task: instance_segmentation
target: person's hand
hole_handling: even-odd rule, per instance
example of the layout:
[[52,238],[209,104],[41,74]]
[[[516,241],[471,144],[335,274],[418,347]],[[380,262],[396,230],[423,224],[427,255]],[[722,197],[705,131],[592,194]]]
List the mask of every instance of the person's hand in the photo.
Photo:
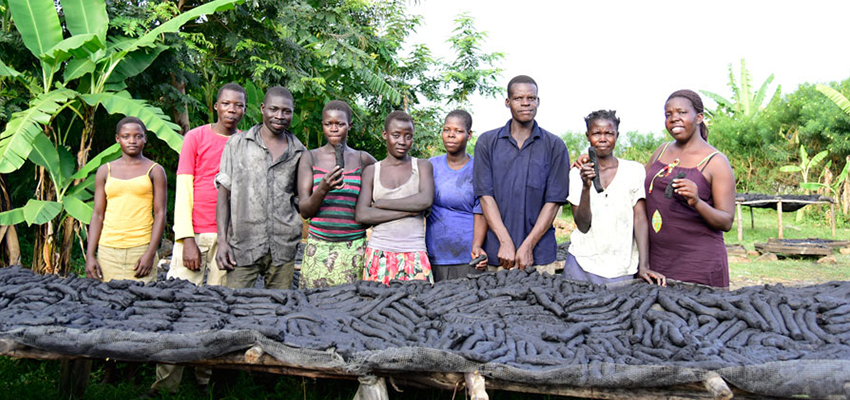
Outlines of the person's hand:
[[[660,286],[666,286],[666,277],[662,274],[659,273],[648,268],[639,268],[638,273],[639,278],[646,280],[650,284],[656,283]],[[654,278],[655,282],[652,282]]]
[[525,268],[534,265],[533,248],[524,244],[517,250],[516,259],[516,265],[520,270],[524,270]]
[[515,247],[511,241],[507,241],[500,244],[500,247],[497,256],[499,260],[501,267],[505,269],[510,269],[514,267],[516,255],[515,252]]
[[216,257],[217,265],[220,270],[232,271],[236,266],[235,258],[233,254],[232,249],[226,241],[219,241],[218,246]]
[[589,155],[585,153],[578,156],[572,163],[570,167],[571,168],[581,168],[581,165],[585,163],[589,162]]
[[182,257],[183,265],[188,269],[192,271],[199,271],[201,267],[201,257],[200,250],[195,241],[194,238],[188,237],[183,239],[183,250]]
[[580,163],[579,167],[580,169],[580,174],[584,188],[590,188],[594,179],[596,178],[596,173],[594,167],[594,163],[588,161],[584,163]]
[[344,179],[342,175],[343,170],[339,166],[335,166],[335,167],[323,176],[318,185],[317,190],[318,191],[325,194],[333,190],[343,189],[344,185]]
[[698,195],[698,188],[695,182],[688,179],[674,179],[671,184],[674,188],[674,192],[684,197],[687,201],[688,205],[695,207],[697,203],[701,200]]
[[94,256],[89,256],[86,261],[85,270],[86,277],[91,279],[95,279],[102,280],[103,276],[102,270],[99,264]]
[[133,269],[135,272],[134,277],[139,278],[146,277],[152,272],[154,260],[154,252],[145,252],[142,256],[136,263]]
[[482,260],[474,267],[478,270],[485,271],[488,263],[487,253],[479,246],[476,246],[472,248],[471,254],[471,258],[474,259],[478,258],[480,255],[484,255],[486,257]]

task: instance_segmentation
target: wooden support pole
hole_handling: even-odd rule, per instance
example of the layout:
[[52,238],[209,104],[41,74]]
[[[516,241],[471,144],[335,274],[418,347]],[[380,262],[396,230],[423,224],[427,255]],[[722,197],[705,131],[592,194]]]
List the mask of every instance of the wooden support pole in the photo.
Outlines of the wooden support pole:
[[360,384],[353,400],[389,400],[385,378],[372,375],[358,377]]
[[743,241],[743,236],[742,213],[742,206],[739,202],[736,205],[736,221],[737,225],[738,241],[739,243]]
[[722,378],[715,372],[708,372],[703,381],[704,386],[714,398],[716,400],[732,400],[733,394],[731,390]]
[[778,224],[778,237],[779,239],[783,239],[783,235],[782,208],[782,201],[781,199],[777,202]]
[[831,227],[832,237],[835,238],[836,236],[836,219],[835,214],[836,210],[835,207],[835,203],[831,203],[830,206],[830,217]]
[[254,346],[248,349],[245,353],[244,357],[246,362],[250,364],[259,364],[260,360],[264,354],[264,350],[258,345],[254,345]]
[[754,216],[753,207],[751,206],[750,205],[749,209],[751,217],[751,229],[754,229]]
[[464,374],[464,377],[467,388],[468,393],[471,400],[489,400],[489,397],[485,389],[485,382],[484,377],[479,374],[478,370],[473,372]]
[[91,372],[92,366],[92,360],[88,359],[63,359],[60,363],[59,392],[61,397],[67,399],[73,399],[82,398],[85,393]]

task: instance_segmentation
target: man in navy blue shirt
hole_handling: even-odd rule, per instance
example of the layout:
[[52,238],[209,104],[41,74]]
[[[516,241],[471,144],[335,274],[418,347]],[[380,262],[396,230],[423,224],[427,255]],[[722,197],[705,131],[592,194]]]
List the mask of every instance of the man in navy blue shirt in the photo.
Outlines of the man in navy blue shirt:
[[565,202],[568,194],[569,156],[564,142],[557,136],[539,127],[535,119],[539,101],[537,83],[529,76],[521,75],[512,79],[507,86],[508,97],[504,103],[511,111],[512,118],[502,127],[486,132],[480,136],[475,146],[474,169],[474,193],[479,198],[482,210],[489,226],[484,250],[490,257],[490,268],[493,269],[536,266],[537,270],[554,274],[557,248],[553,223],[560,206]]

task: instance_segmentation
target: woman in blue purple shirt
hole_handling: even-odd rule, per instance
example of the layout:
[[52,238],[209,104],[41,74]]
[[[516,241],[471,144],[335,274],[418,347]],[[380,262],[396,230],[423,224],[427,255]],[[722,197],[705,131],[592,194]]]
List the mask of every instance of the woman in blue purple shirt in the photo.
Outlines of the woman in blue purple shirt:
[[[434,170],[435,193],[430,215],[427,219],[426,242],[435,282],[447,279],[463,278],[469,274],[480,273],[486,268],[487,256],[482,248],[487,232],[487,224],[473,190],[473,168],[472,157],[466,153],[467,142],[472,135],[472,116],[464,110],[454,110],[446,116],[441,135],[447,154],[430,158]],[[485,258],[476,265],[470,266],[469,261],[481,255]]]

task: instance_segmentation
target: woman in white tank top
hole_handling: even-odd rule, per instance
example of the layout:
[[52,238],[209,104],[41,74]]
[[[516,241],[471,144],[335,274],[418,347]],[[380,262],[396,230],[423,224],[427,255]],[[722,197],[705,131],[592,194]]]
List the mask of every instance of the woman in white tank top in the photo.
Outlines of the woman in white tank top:
[[412,119],[404,112],[396,111],[387,116],[382,136],[386,141],[388,154],[385,159],[364,169],[361,188],[356,207],[356,219],[360,224],[373,225],[372,233],[368,243],[365,258],[364,280],[375,280],[387,284],[392,280],[426,280],[434,282],[426,250],[425,239],[424,212],[429,209],[433,201],[434,186],[431,162],[410,157],[408,153],[413,141],[414,127]]

